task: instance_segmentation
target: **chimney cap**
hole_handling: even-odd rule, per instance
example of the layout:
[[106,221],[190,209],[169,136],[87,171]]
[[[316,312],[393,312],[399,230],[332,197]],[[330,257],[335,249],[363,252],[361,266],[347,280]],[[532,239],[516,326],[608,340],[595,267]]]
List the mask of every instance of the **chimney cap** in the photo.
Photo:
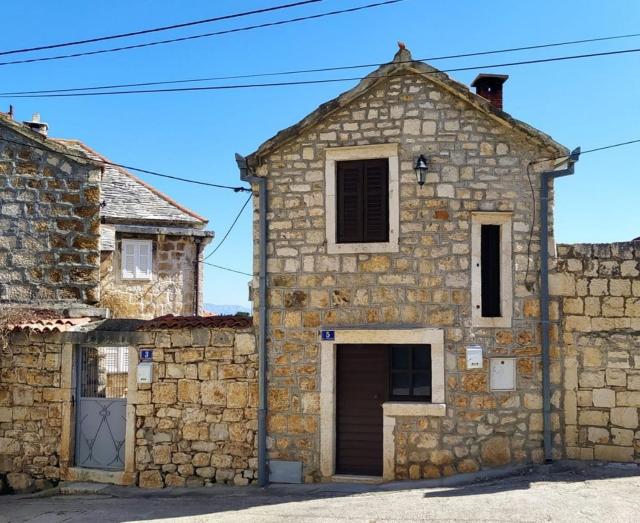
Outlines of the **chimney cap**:
[[490,83],[494,84],[501,85],[509,78],[509,75],[499,74],[483,73],[479,73],[476,77],[471,84],[472,87],[477,87],[483,84]]
[[23,124],[27,126],[34,131],[38,132],[46,136],[49,127],[47,123],[41,121],[41,117],[39,113],[35,112],[32,116],[32,121],[24,121]]

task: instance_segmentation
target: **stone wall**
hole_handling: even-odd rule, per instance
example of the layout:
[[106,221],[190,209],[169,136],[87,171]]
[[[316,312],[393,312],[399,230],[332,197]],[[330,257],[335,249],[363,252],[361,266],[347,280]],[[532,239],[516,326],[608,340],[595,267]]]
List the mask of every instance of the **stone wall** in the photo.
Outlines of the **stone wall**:
[[640,462],[640,428],[638,416],[640,405],[640,243],[558,245],[558,273],[551,277],[551,291],[562,298],[562,350],[564,357],[564,433],[567,458]]
[[257,458],[256,436],[257,426],[257,355],[255,338],[251,329],[238,330],[224,329],[181,330],[152,332],[153,341],[137,348],[153,348],[154,376],[152,385],[139,385],[134,402],[136,406],[136,438],[135,463],[139,476],[139,485],[143,487],[182,486],[202,486],[217,482],[245,485],[256,480]]
[[[4,267],[0,274],[0,300],[19,303],[48,302],[83,302],[93,304],[99,300],[99,249],[100,169],[93,164],[69,159],[58,153],[21,146],[0,140],[0,266]],[[31,140],[1,125],[0,137],[15,142],[32,143],[41,148],[37,140]]]
[[60,478],[60,442],[63,435],[63,399],[70,391],[71,384],[62,379],[63,345],[55,335],[46,340],[40,335],[30,336],[14,336],[9,347],[0,352],[0,478],[5,477],[10,487],[17,490],[41,489],[50,486]]
[[[193,237],[171,236],[144,236],[128,234],[118,234],[115,251],[102,251],[101,256],[100,272],[101,290],[101,305],[110,309],[114,317],[121,317],[149,319],[168,314],[181,315],[190,315],[195,313],[195,280],[197,272],[196,259],[196,244]],[[128,280],[121,277],[121,238],[153,239],[153,275],[151,280]]]
[[[443,329],[445,340],[446,417],[398,418],[396,426],[396,477],[430,477],[509,463],[539,461],[542,457],[542,413],[538,297],[534,281],[538,270],[539,234],[535,224],[527,165],[550,154],[513,130],[499,124],[423,77],[405,76],[386,80],[265,158],[257,173],[268,177],[269,203],[268,259],[269,299],[269,452],[271,458],[303,461],[305,481],[320,480],[320,357],[319,328],[382,328],[386,325]],[[325,155],[328,148],[388,143],[399,145],[400,205],[399,253],[329,254],[326,246],[325,219]],[[513,319],[509,328],[475,328],[471,326],[471,211],[511,211],[513,215]],[[487,357],[506,356],[517,358],[517,391],[497,393],[490,391]],[[485,350],[484,369],[466,370],[464,351],[468,344],[481,344]],[[416,157],[424,152],[432,161],[425,186],[418,187],[413,167]],[[554,361],[552,376],[554,388],[561,387],[560,362]],[[538,166],[530,171],[533,187],[539,186]],[[559,408],[560,394],[556,389],[552,400]],[[532,232],[530,263],[526,258]],[[557,455],[563,452],[557,439]],[[424,435],[427,426],[433,435]]]

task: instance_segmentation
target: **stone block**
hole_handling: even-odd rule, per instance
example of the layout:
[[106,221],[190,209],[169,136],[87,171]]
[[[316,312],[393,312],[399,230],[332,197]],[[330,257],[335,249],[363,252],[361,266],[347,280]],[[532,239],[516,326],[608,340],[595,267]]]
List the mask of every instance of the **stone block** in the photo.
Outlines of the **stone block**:
[[607,427],[609,420],[609,412],[604,411],[590,410],[583,409],[579,411],[578,417],[578,421],[579,425],[584,426],[596,426]]
[[581,388],[600,388],[604,387],[605,381],[605,375],[604,371],[585,371],[580,373],[579,378],[579,384]]
[[157,445],[152,448],[152,452],[153,462],[158,465],[171,463],[171,447],[167,445]]
[[177,397],[177,391],[175,383],[152,383],[152,402],[158,404],[172,404],[176,403]]
[[596,427],[588,427],[587,437],[588,441],[594,443],[604,444],[609,442],[609,436],[610,438],[609,432],[607,429]]
[[19,441],[15,439],[6,437],[0,437],[0,454],[13,455],[20,454],[21,450]]
[[616,404],[616,394],[614,390],[610,389],[603,388],[601,389],[594,389],[592,392],[592,396],[593,406],[598,407],[614,407]]
[[235,337],[235,347],[234,351],[236,355],[245,355],[252,354],[256,352],[256,339],[253,334],[243,333],[238,333]]
[[200,382],[196,380],[188,380],[184,379],[178,381],[178,401],[188,403],[200,403]]
[[625,407],[626,406],[631,407],[640,408],[640,392],[626,392],[622,391],[616,393],[616,402],[617,406]]
[[554,272],[549,274],[549,290],[551,295],[558,296],[576,296],[576,283],[574,275],[562,272]]
[[611,428],[611,433],[613,440],[613,444],[621,446],[632,446],[634,438],[634,430],[629,430],[617,428]]
[[227,387],[225,383],[214,381],[210,381],[208,382],[202,382],[201,387],[201,400],[203,405],[211,405],[226,406],[227,402]]
[[601,367],[603,364],[603,356],[602,352],[599,348],[595,347],[586,347],[583,351],[583,362],[585,367]]
[[11,472],[7,474],[7,481],[9,485],[14,491],[19,492],[27,492],[32,490],[34,484],[31,476],[25,473],[19,472]]
[[608,386],[619,386],[623,387],[627,386],[627,375],[625,371],[621,369],[612,369],[608,368],[606,371],[606,382]]
[[491,466],[496,466],[505,465],[511,462],[511,451],[508,438],[501,436],[495,436],[481,443],[481,457],[484,464]]
[[611,424],[614,425],[625,428],[636,429],[638,426],[638,409],[633,407],[617,407],[611,409]]
[[596,445],[594,455],[596,460],[619,462],[629,462],[633,461],[634,455],[634,451],[633,447],[624,447],[604,445]]
[[159,470],[146,470],[139,473],[138,485],[142,488],[163,488],[164,484],[162,476]]
[[242,408],[247,406],[248,400],[248,383],[244,382],[233,382],[228,384],[227,395],[227,406],[230,408]]

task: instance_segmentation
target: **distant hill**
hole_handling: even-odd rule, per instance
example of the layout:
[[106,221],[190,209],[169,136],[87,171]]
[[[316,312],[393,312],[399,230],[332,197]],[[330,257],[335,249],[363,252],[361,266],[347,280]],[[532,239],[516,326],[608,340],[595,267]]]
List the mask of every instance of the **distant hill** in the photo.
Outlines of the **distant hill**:
[[205,303],[203,308],[207,311],[221,315],[233,315],[239,312],[249,313],[252,311],[248,308],[243,306],[237,305],[224,305]]

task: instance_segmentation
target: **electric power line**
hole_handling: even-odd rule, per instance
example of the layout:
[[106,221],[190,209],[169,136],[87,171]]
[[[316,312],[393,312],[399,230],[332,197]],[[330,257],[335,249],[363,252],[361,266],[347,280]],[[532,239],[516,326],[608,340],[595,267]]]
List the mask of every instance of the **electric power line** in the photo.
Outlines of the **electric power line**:
[[[97,163],[130,170],[146,174],[175,180],[194,184],[232,190],[235,192],[250,192],[251,190],[247,188],[238,186],[238,187],[224,185],[207,182],[169,175],[149,170],[112,162],[102,159],[97,159],[83,155],[57,151],[52,151],[67,157],[77,158]],[[0,141],[2,141],[29,148],[40,150],[47,152],[52,152],[51,149],[9,139],[0,137]]]
[[297,2],[244,12],[193,21],[154,28],[135,31],[131,32],[92,38],[87,39],[40,46],[36,47],[17,49],[6,51],[0,51],[0,56],[66,47],[109,40],[124,38],[188,27],[220,21],[232,19],[290,8],[312,3],[317,3],[325,0],[306,0]]
[[218,249],[222,246],[229,235],[232,231],[238,221],[244,210],[252,198],[252,194],[251,193],[240,209],[236,216],[231,225],[221,240],[215,248],[206,256],[202,259],[202,263],[216,253]]
[[248,276],[252,277],[254,275],[253,274],[233,269],[214,264],[209,262],[203,261],[202,263],[206,265],[231,272]]
[[[38,94],[18,95],[12,98],[46,98],[69,97],[107,96],[114,95],[182,92],[210,91],[270,87],[290,86],[333,83],[351,81],[359,81],[365,79],[385,78],[387,76],[376,76],[370,75],[366,77],[347,77],[327,79],[317,79],[294,81],[288,81],[265,83],[221,85],[211,86],[157,89],[150,89],[115,91],[106,91],[71,93]],[[519,61],[444,69],[421,73],[419,74],[436,74],[502,67],[507,67],[581,59],[633,53],[640,52],[640,47],[631,49],[618,50],[603,52]],[[397,73],[396,76],[405,76],[417,74],[413,72]],[[8,95],[0,95],[0,98],[8,98]]]
[[[116,89],[120,88],[189,83],[235,79],[289,75],[357,69],[372,67],[377,67],[388,64],[389,62],[376,63],[341,66],[335,66],[311,69],[303,69],[261,73],[244,74],[161,81],[120,84],[113,84],[98,86],[88,86],[76,88],[53,89],[29,91],[0,92],[0,96],[5,95],[35,94],[110,89]],[[509,48],[430,57],[414,60],[422,62],[429,62],[468,57],[497,54],[544,48],[572,45],[610,40],[639,37],[640,33],[632,33],[634,34],[617,35],[577,40],[540,44]]]
[[148,47],[193,40],[263,28],[277,26],[347,13],[355,12],[376,7],[398,3],[406,0],[386,0],[378,2],[346,9],[337,10],[311,15],[278,21],[259,24],[220,31],[188,36],[113,48],[90,51],[80,52],[69,54],[9,61],[5,62],[0,62],[0,66],[48,61],[95,55]]

